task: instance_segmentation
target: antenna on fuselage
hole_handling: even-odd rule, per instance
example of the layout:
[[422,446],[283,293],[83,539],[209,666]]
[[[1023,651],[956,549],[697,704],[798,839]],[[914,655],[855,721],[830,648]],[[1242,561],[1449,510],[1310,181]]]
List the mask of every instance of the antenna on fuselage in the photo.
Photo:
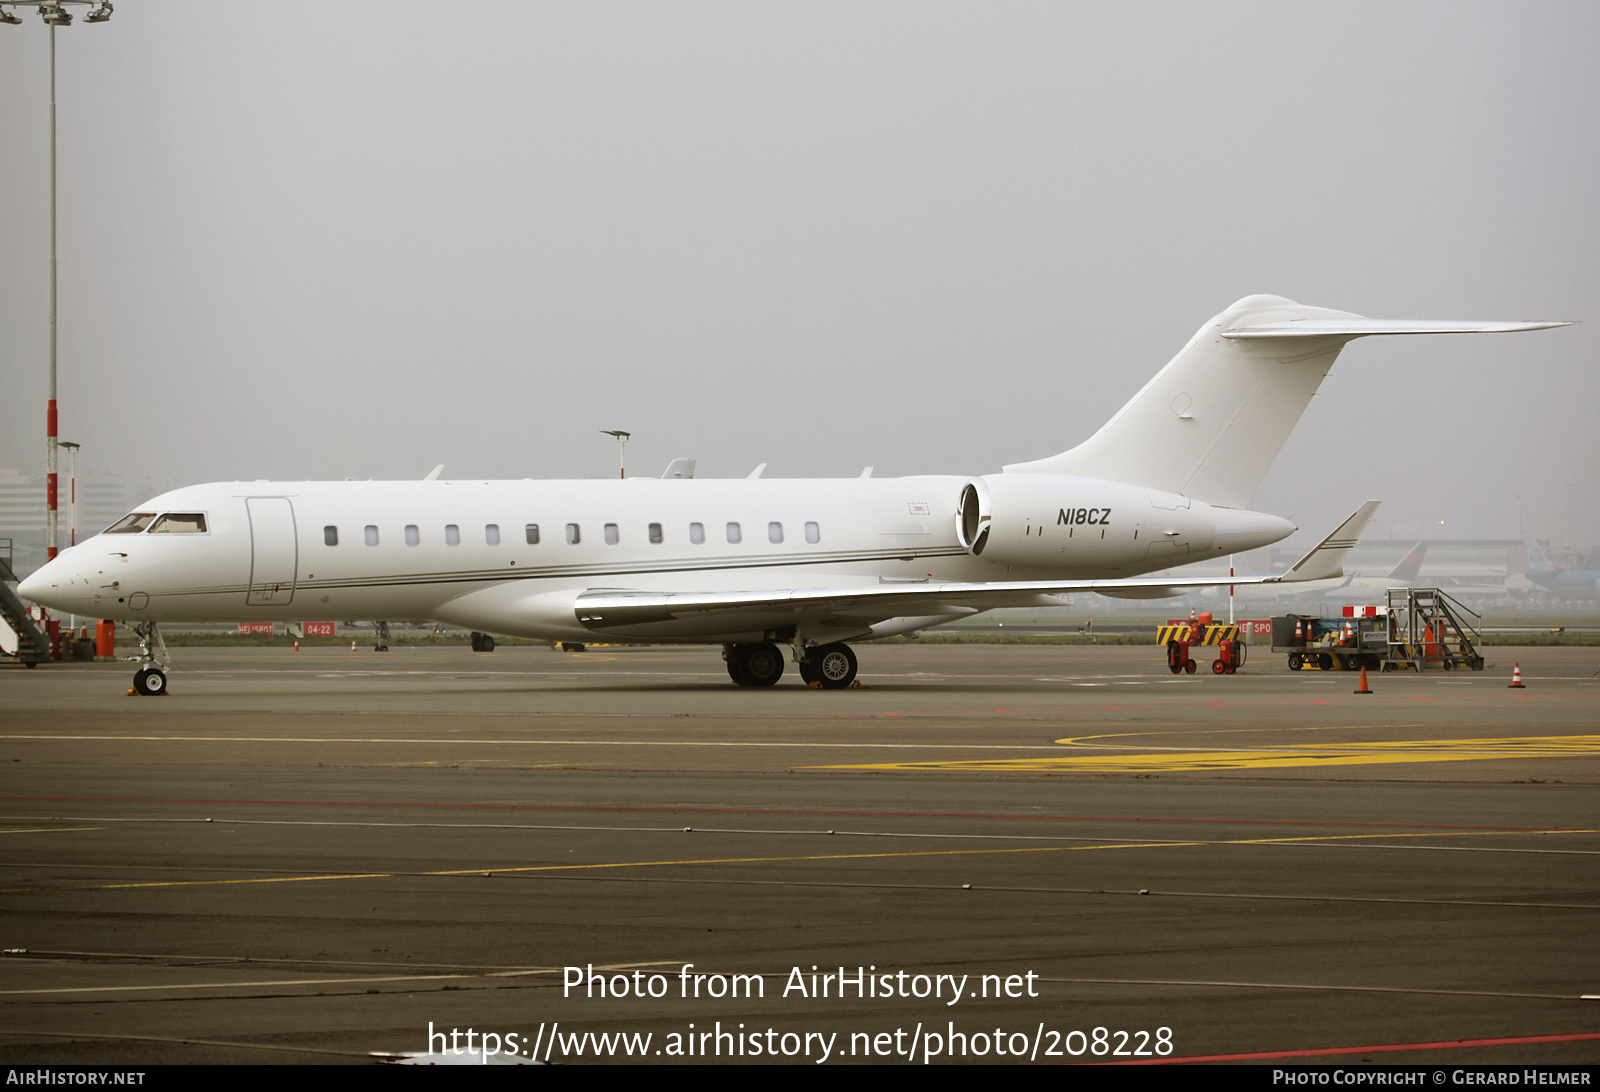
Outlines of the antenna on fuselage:
[[619,443],[619,479],[625,479],[625,451],[628,440],[631,436],[630,432],[619,430],[598,430],[603,434],[615,437]]

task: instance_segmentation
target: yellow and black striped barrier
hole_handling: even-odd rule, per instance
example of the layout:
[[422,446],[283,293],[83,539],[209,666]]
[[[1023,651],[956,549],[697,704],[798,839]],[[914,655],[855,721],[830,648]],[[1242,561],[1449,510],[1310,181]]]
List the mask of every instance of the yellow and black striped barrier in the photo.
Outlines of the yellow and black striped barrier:
[[[1235,624],[1214,624],[1204,628],[1204,633],[1200,645],[1218,645],[1224,640],[1240,640],[1239,626]],[[1193,627],[1187,623],[1179,625],[1162,625],[1157,627],[1156,644],[1164,645],[1172,641],[1187,641]]]

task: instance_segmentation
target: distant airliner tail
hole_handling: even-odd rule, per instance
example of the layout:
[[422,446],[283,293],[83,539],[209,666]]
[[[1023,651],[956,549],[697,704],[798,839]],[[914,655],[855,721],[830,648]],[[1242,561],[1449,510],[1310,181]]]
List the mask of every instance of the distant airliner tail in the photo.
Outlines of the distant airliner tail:
[[1372,320],[1340,311],[1302,305],[1277,296],[1255,295],[1241,299],[1202,327],[1185,347],[1092,437],[1070,450],[1049,458],[1005,466],[1007,473],[1044,473],[1108,479],[1191,496],[1225,507],[1245,507],[1345,344],[1354,338],[1375,335],[1505,332],[1541,329],[1568,323],[1538,322],[1505,323]]
[[1406,585],[1410,585],[1418,578],[1428,547],[1428,542],[1418,542],[1399,564],[1388,574],[1388,578],[1403,581]]

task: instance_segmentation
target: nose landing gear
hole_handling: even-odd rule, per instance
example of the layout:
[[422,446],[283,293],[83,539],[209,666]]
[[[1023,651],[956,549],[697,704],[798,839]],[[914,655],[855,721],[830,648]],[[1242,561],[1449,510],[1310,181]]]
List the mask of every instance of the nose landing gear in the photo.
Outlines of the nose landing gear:
[[139,641],[139,656],[130,658],[141,665],[134,676],[130,695],[147,696],[160,696],[168,693],[168,681],[164,669],[170,664],[170,658],[156,622],[135,622],[132,627]]

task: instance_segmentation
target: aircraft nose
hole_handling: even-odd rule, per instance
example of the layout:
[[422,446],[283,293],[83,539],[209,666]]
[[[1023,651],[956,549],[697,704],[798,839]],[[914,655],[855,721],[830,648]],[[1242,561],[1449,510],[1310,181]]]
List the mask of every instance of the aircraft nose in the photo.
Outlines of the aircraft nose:
[[21,597],[38,603],[42,594],[46,593],[51,584],[45,572],[51,566],[45,565],[18,583],[18,593]]
[[32,602],[58,609],[64,609],[59,604],[71,598],[69,588],[71,573],[60,557],[44,565],[19,583],[17,589],[19,596]]

